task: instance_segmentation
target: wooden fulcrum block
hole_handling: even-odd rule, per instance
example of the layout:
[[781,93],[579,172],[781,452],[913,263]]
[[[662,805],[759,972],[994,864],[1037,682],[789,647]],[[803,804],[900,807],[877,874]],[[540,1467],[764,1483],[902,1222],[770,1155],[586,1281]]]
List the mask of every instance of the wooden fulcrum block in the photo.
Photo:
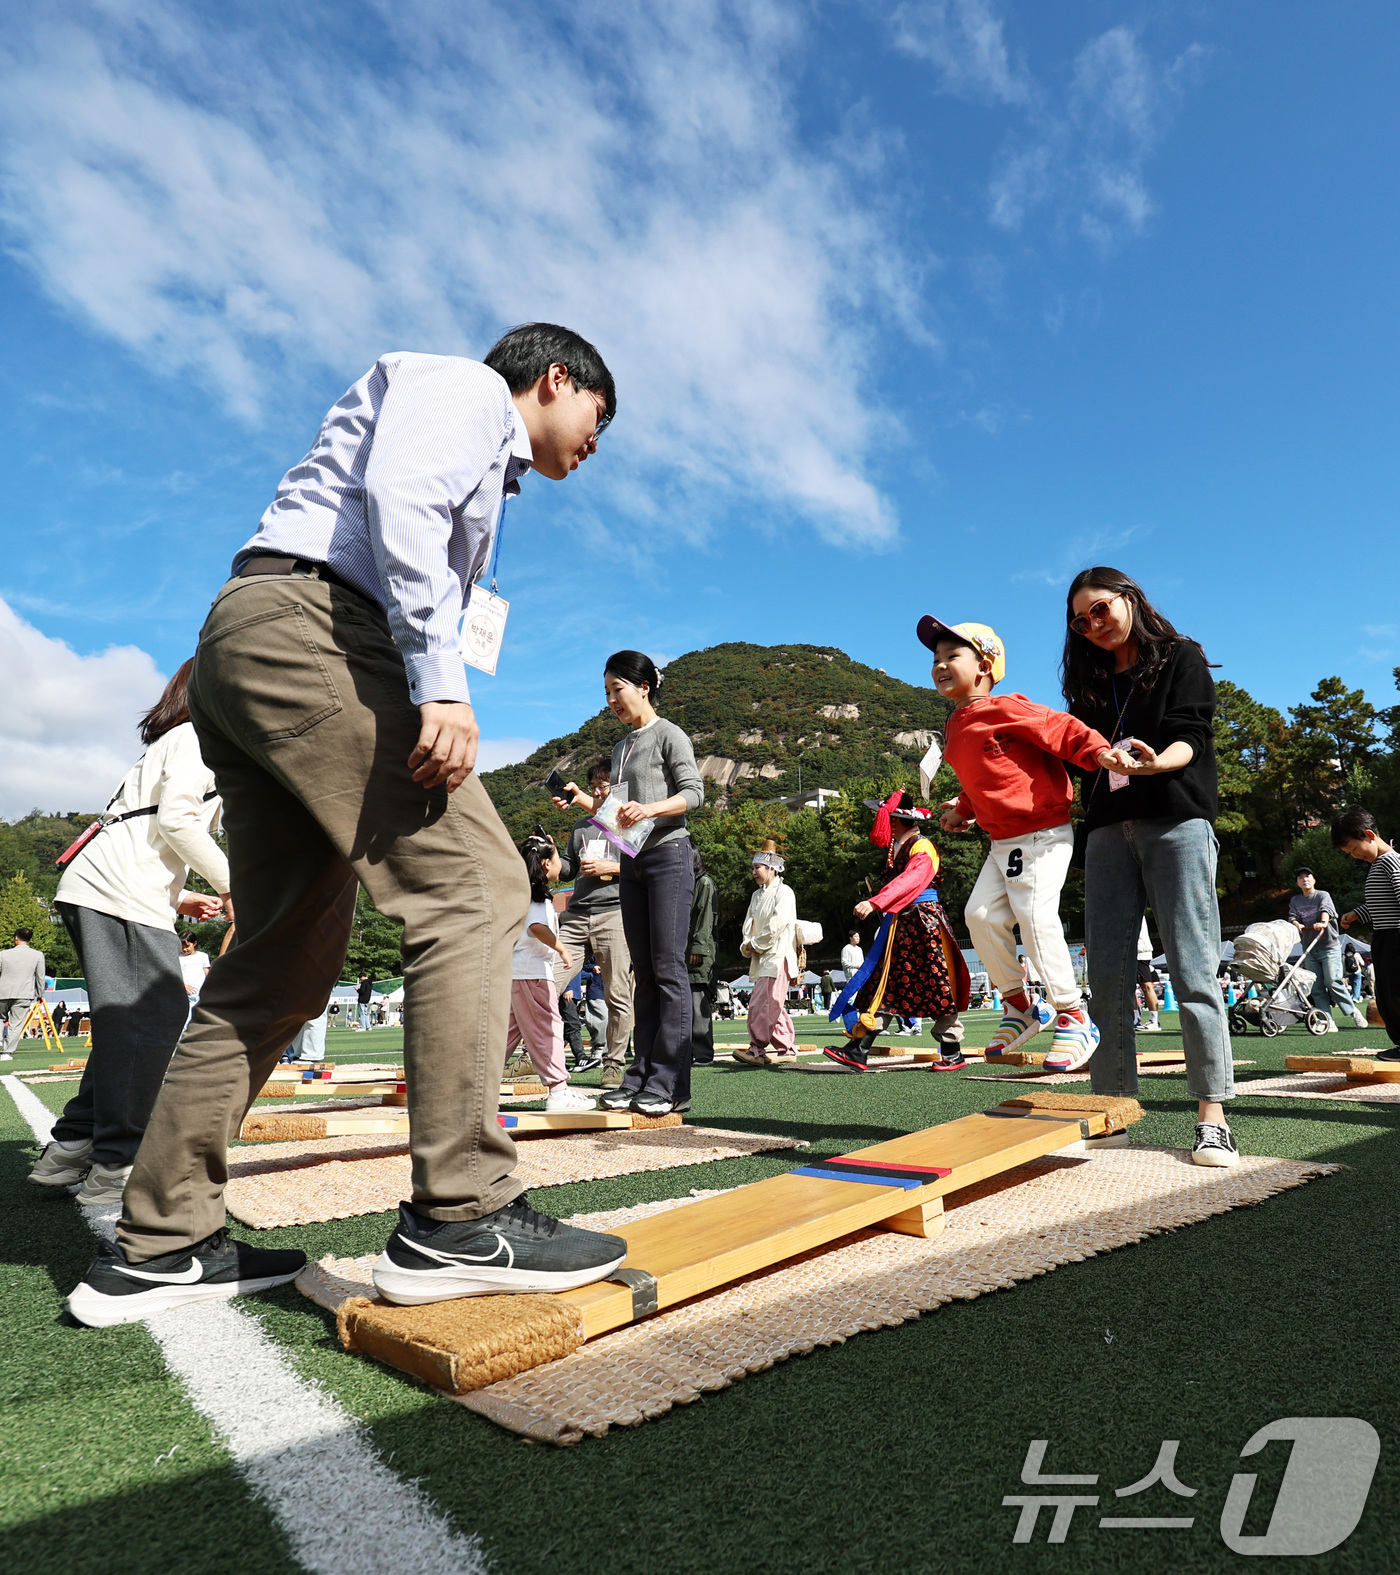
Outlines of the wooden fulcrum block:
[[1400,1063],[1383,1063],[1367,1057],[1318,1055],[1314,1056],[1295,1055],[1285,1057],[1285,1067],[1290,1071],[1344,1073],[1350,1081],[1358,1083],[1381,1083],[1400,1082]]

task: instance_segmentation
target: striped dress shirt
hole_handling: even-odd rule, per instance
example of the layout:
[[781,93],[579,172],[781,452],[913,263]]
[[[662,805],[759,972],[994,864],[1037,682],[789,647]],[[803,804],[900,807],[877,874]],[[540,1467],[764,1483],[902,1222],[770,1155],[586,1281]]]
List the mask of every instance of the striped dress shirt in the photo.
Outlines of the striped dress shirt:
[[533,462],[529,439],[504,380],[494,370],[468,358],[396,352],[382,357],[330,410],[308,455],[285,475],[254,536],[234,557],[234,575],[254,555],[288,556],[324,564],[384,610],[406,666],[412,702],[467,701],[470,695],[459,647],[458,622],[472,584],[485,572],[505,496],[519,493],[519,478]]

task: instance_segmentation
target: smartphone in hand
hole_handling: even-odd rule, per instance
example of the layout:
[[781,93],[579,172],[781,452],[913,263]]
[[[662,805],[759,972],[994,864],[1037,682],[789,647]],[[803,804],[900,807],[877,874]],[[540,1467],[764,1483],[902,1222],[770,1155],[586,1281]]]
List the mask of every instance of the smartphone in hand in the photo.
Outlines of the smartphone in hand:
[[546,790],[553,796],[564,798],[569,797],[565,780],[556,768],[548,774],[545,783]]

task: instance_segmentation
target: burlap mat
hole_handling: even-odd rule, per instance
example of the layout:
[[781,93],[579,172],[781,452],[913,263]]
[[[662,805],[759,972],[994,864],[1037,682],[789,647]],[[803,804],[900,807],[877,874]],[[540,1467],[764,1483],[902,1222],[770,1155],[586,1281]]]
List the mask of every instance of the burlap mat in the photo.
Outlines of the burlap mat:
[[1400,1104],[1400,1083],[1357,1084],[1349,1082],[1344,1073],[1291,1073],[1238,1084],[1236,1090],[1237,1097],[1259,1095],[1264,1097],[1317,1099],[1359,1103]]
[[[1196,1167],[1185,1151],[1131,1146],[1081,1159],[1049,1157],[949,1197],[946,1230],[930,1240],[869,1230],[586,1344],[571,1356],[455,1399],[513,1432],[561,1446],[606,1433],[611,1425],[637,1425],[784,1360],[871,1330],[895,1326],[953,1300],[969,1300],[1073,1262],[1267,1198],[1342,1167],[1252,1156],[1230,1169]],[[372,1258],[322,1261],[347,1294],[365,1294]],[[570,1223],[604,1231],[621,1230],[634,1219],[687,1201],[575,1217]]]
[[[225,1204],[231,1215],[258,1230],[390,1211],[412,1194],[407,1136],[374,1134],[361,1136],[251,1145],[232,1152]],[[518,1156],[516,1174],[529,1189],[703,1163],[807,1145],[791,1138],[686,1126],[638,1131],[608,1130],[562,1134],[526,1134],[515,1137]]]

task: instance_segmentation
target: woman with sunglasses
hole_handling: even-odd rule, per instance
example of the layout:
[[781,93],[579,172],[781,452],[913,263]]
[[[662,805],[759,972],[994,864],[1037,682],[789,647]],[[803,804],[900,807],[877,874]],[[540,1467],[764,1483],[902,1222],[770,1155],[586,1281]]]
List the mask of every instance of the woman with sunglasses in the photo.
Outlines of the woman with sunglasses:
[[1138,1091],[1132,1020],[1138,938],[1145,905],[1150,904],[1159,926],[1178,1002],[1190,1093],[1199,1101],[1193,1160],[1200,1165],[1233,1166],[1239,1154],[1221,1103],[1234,1095],[1233,1064],[1226,1014],[1216,977],[1221,949],[1216,884],[1217,773],[1213,735],[1215,689],[1201,645],[1176,631],[1131,578],[1115,569],[1097,566],[1078,574],[1067,593],[1068,628],[1060,676],[1070,712],[1132,754],[1131,771],[1085,771],[1080,787],[1085,813],[1085,930],[1092,1015],[1102,1038],[1090,1066],[1095,1093],[1130,1096]]

